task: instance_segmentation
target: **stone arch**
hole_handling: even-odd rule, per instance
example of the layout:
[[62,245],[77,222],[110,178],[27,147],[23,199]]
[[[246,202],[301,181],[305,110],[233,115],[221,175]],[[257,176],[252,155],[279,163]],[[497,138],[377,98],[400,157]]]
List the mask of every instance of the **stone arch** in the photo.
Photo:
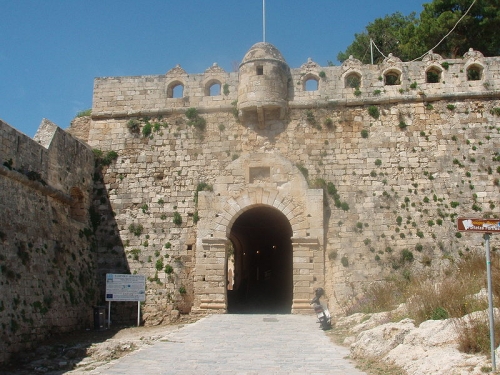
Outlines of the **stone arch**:
[[303,86],[302,84],[303,91],[318,91],[320,87],[320,80],[319,75],[318,75],[314,73],[309,73],[305,75],[304,74],[303,81]]
[[361,87],[362,79],[362,75],[360,72],[356,71],[348,71],[344,76],[344,87],[347,88],[357,88]]
[[70,217],[74,220],[81,222],[85,222],[86,218],[85,199],[84,195],[81,190],[77,187],[72,187],[70,190],[71,201],[70,206]]
[[216,180],[213,185],[213,191],[200,191],[198,197],[198,210],[200,218],[197,224],[197,242],[194,310],[217,310],[224,313],[227,308],[227,260],[226,247],[232,236],[232,228],[239,219],[249,213],[255,215],[254,220],[258,220],[257,216],[264,211],[277,217],[290,228],[289,239],[291,248],[293,277],[300,275],[301,283],[294,279],[290,310],[295,313],[310,310],[309,300],[314,287],[323,286],[324,278],[324,218],[323,191],[319,189],[310,189],[304,176],[294,164],[276,152],[261,152],[252,154],[244,154],[227,166],[225,171]]
[[204,83],[204,95],[207,96],[218,96],[222,94],[222,84],[220,79],[216,78],[213,78]]
[[181,98],[185,96],[184,93],[185,86],[183,82],[179,80],[175,80],[171,82],[170,82],[167,87],[167,98]]
[[437,83],[441,82],[443,70],[439,67],[436,65],[431,65],[426,69],[425,74],[426,83]]
[[476,62],[474,62],[466,67],[466,73],[467,81],[478,81],[483,79],[483,77],[484,67],[480,64]]
[[389,86],[394,85],[400,85],[401,83],[401,78],[402,72],[398,69],[394,68],[391,68],[383,72],[384,82],[384,84]]
[[[294,205],[294,203],[284,197],[277,196],[272,202],[269,200],[263,199],[258,199],[263,197],[258,195],[253,197],[257,199],[252,199],[248,196],[241,197],[236,201],[241,208],[238,212],[230,217],[230,215],[227,211],[224,216],[220,218],[220,223],[225,223],[226,231],[226,236],[229,237],[234,222],[244,213],[257,207],[267,207],[275,209],[282,213],[283,215],[290,223],[293,232],[294,228],[296,232],[299,228],[297,226],[298,222],[297,217],[303,215],[300,208]],[[283,208],[287,208],[282,211]]]
[[291,313],[293,289],[293,257],[292,236],[293,232],[288,218],[277,208],[269,205],[253,205],[248,206],[236,213],[228,226],[228,239],[232,242],[234,249],[233,257],[226,262],[227,270],[226,276],[229,280],[229,271],[234,269],[234,288],[227,288],[227,296],[228,312],[248,312]]

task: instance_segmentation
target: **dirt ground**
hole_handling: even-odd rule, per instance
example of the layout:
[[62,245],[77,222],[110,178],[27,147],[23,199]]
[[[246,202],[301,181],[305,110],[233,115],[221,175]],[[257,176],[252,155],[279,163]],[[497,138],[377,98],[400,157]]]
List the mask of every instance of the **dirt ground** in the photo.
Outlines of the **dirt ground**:
[[49,375],[68,374],[82,374],[100,366],[112,360],[120,357],[143,346],[151,344],[163,338],[166,334],[183,326],[198,320],[201,316],[182,315],[174,324],[149,327],[112,327],[108,329],[99,331],[93,330],[80,331],[53,337],[41,343],[31,350],[22,352],[15,356],[7,366],[0,367],[0,375],[22,375],[45,374]]

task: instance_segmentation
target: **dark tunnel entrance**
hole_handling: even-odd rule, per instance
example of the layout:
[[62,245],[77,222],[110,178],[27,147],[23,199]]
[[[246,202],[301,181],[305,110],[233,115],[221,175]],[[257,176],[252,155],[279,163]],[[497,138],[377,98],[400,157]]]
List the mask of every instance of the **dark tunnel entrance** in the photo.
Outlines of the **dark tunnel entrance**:
[[230,251],[228,257],[227,280],[227,300],[229,313],[291,313],[293,293],[293,284],[292,265],[293,261],[291,240],[292,234],[292,228],[286,217],[277,209],[265,206],[259,206],[243,213],[234,223],[231,229],[230,238],[234,251]]

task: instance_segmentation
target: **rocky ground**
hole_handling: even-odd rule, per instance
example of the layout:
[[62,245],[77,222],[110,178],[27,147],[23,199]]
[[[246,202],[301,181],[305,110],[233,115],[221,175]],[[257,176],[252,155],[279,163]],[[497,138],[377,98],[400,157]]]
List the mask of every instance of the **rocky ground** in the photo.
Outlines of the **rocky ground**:
[[[379,375],[473,375],[492,374],[492,364],[489,356],[479,354],[475,355],[463,353],[457,349],[457,336],[452,319],[426,321],[417,326],[412,319],[405,319],[395,322],[394,316],[401,316],[401,311],[395,311],[372,314],[354,314],[350,316],[339,318],[336,322],[335,329],[329,334],[337,341],[351,348],[351,358],[365,371]],[[496,363],[500,365],[500,360],[497,354]],[[476,312],[475,314],[486,314],[486,312]],[[403,304],[399,309],[405,309]],[[499,370],[494,374],[500,374]]]

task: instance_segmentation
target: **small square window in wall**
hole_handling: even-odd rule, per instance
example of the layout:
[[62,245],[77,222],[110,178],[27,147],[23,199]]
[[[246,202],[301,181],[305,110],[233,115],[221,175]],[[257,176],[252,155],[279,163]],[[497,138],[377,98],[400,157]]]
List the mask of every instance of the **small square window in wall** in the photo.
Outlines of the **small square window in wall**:
[[259,181],[268,181],[270,178],[270,167],[250,167],[249,170],[249,183],[253,183]]
[[256,74],[258,75],[262,75],[264,74],[263,70],[263,66],[261,65],[260,65],[256,67]]

